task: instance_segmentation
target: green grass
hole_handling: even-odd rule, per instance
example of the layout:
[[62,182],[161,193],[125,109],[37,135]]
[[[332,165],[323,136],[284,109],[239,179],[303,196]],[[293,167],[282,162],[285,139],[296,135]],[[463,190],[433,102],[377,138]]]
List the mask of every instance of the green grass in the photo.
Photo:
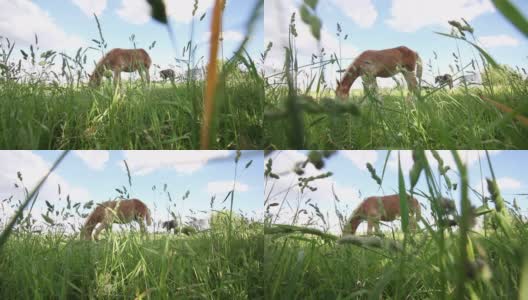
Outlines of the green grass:
[[[255,61],[246,51],[247,44],[263,10],[263,0],[258,0],[246,21],[246,35],[230,57],[223,57],[223,43],[219,45],[222,51],[215,66],[208,66],[208,72],[216,71],[219,80],[210,83],[187,76],[175,85],[157,83],[146,86],[140,82],[125,82],[118,90],[107,82],[100,88],[87,88],[87,74],[93,72],[95,62],[88,62],[89,51],[98,50],[97,60],[110,50],[104,36],[103,25],[94,14],[99,37],[92,39],[93,47],[79,48],[75,55],[40,48],[38,36],[28,48],[19,48],[6,36],[0,36],[0,149],[198,149],[202,148],[219,149],[262,149],[263,106],[264,102],[263,80]],[[194,27],[204,19],[195,15],[196,8],[192,13],[191,32],[181,55],[179,49],[174,48],[175,58],[179,68],[184,72],[201,69],[197,58]],[[166,26],[173,45],[175,40],[168,22],[163,1],[150,1],[152,18]],[[205,86],[210,86],[210,116],[204,117]],[[154,63],[149,72],[154,78],[160,67]],[[129,39],[131,43],[130,48],[137,48],[136,39],[133,33]],[[157,44],[154,40],[148,47],[149,52]],[[217,40],[211,40],[212,44],[220,44]],[[200,141],[200,130],[205,140]],[[185,38],[180,36],[177,40],[183,42]],[[152,61],[156,62],[158,58],[152,57]]]
[[[10,207],[16,211],[12,216],[0,210],[0,299],[264,299],[262,272],[264,243],[263,226],[259,216],[247,217],[248,212],[233,212],[233,203],[237,198],[234,190],[230,191],[222,203],[230,208],[215,208],[215,196],[206,200],[209,204],[209,228],[204,230],[193,222],[196,212],[191,210],[190,215],[182,216],[175,200],[165,188],[167,212],[180,224],[182,231],[197,230],[197,232],[188,236],[162,232],[153,232],[143,235],[137,230],[138,224],[130,224],[119,230],[102,232],[99,241],[80,240],[80,225],[94,207],[94,201],[72,203],[68,194],[63,202],[59,185],[58,198],[46,200],[47,213],[37,213],[31,209],[38,200],[39,188],[47,178],[47,174],[33,190],[26,189],[22,175],[19,171],[16,186],[25,190],[23,200],[11,197],[2,200],[2,207]],[[131,198],[127,191],[132,189],[132,179],[125,161],[129,186],[116,188],[120,198]],[[234,181],[238,180],[237,169],[242,153],[237,151],[234,157]],[[50,173],[61,163],[69,151],[64,151],[51,168]],[[180,200],[185,202],[190,193],[189,189]],[[245,162],[244,170],[251,166],[250,162]],[[159,231],[160,220],[154,220]]]
[[[423,100],[419,100],[409,105],[400,91],[382,91],[383,104],[367,99],[359,106],[359,116],[348,113],[302,113],[304,142],[304,149],[374,149],[383,148],[406,149],[413,148],[432,149],[526,149],[528,145],[528,127],[519,123],[509,114],[504,114],[487,102],[477,97],[483,90],[476,88],[466,90],[460,88],[450,92],[444,91],[437,92]],[[287,149],[293,146],[288,134],[293,129],[289,120],[265,118],[264,142],[267,147],[277,149]],[[528,106],[525,101],[528,97],[528,84],[521,90],[511,90],[505,87],[487,97],[509,106],[522,115],[528,115]],[[265,99],[268,109],[281,107],[287,91],[276,89]],[[350,103],[358,103],[362,96],[353,96]],[[321,102],[316,98],[314,102]]]
[[[444,90],[425,81],[421,82],[421,94],[407,102],[407,88],[399,84],[395,88],[379,90],[378,95],[364,95],[363,91],[352,90],[349,100],[335,99],[334,84],[328,82],[327,65],[334,64],[339,72],[345,71],[350,62],[342,62],[341,43],[348,38],[338,22],[336,35],[340,46],[332,54],[323,50],[325,45],[320,43],[320,28],[322,22],[317,15],[315,8],[319,1],[299,4],[301,21],[310,26],[312,35],[319,43],[311,57],[311,63],[300,62],[296,42],[298,34],[296,28],[296,14],[291,15],[288,36],[288,44],[284,52],[285,57],[281,72],[267,75],[265,89],[266,96],[264,122],[264,148],[269,149],[410,149],[526,149],[528,145],[528,103],[528,85],[525,68],[501,65],[479,45],[474,28],[464,20],[452,20],[448,22],[451,27],[451,33],[433,32],[450,42],[454,42],[453,62],[449,65],[456,87],[453,91]],[[495,4],[518,29],[525,19],[508,1],[495,1]],[[438,75],[439,70],[446,66],[439,66],[436,52],[433,60],[422,59],[425,78]],[[481,74],[482,84],[476,87],[461,81],[461,74]],[[462,45],[470,48],[472,57],[462,57],[460,49]],[[500,109],[482,96],[503,105]],[[525,118],[524,122],[518,121],[517,117]],[[269,44],[265,54],[273,45]]]
[[[121,90],[115,91],[110,85],[97,90],[81,87],[80,89],[58,86],[50,86],[42,83],[22,84],[11,82],[0,82],[0,148],[5,149],[192,149],[199,148],[199,135],[196,129],[200,129],[203,93],[203,83],[198,81],[194,87],[184,84],[173,86],[159,83],[146,87],[139,85],[124,84]],[[263,97],[258,79],[236,74],[228,78],[223,95],[223,107],[218,113],[219,122],[218,134],[213,147],[222,149],[229,148],[255,149],[260,147],[261,137]],[[193,101],[197,103],[198,115],[193,112]]]
[[[278,238],[266,237],[265,244],[264,275],[269,299],[444,299],[454,299],[454,291],[457,284],[457,272],[474,272],[474,277],[467,286],[471,288],[478,299],[518,299],[519,286],[524,244],[528,241],[528,232],[525,226],[520,224],[511,239],[495,233],[485,236],[479,233],[470,234],[473,246],[486,255],[487,267],[492,277],[484,280],[486,269],[473,270],[456,268],[455,259],[458,249],[456,245],[458,236],[454,233],[445,240],[447,250],[442,251],[431,236],[424,235],[416,236],[409,250],[401,253],[389,250],[330,242],[315,238],[311,239],[301,235],[292,235]],[[442,276],[446,276],[446,285],[442,285]]]
[[[377,236],[346,235],[339,237],[329,231],[329,214],[336,214],[341,229],[348,226],[349,218],[347,213],[339,210],[347,204],[334,193],[336,211],[320,211],[317,202],[311,202],[311,189],[296,190],[291,186],[275,196],[270,196],[272,188],[281,177],[272,171],[272,159],[267,163],[266,182],[268,197],[265,201],[267,215],[264,230],[264,280],[267,299],[521,299],[521,282],[528,278],[528,268],[521,269],[528,256],[525,245],[528,241],[528,228],[526,221],[515,201],[506,202],[499,191],[489,156],[487,158],[492,178],[486,178],[490,196],[486,197],[473,190],[482,202],[481,207],[473,207],[468,195],[470,188],[466,169],[456,151],[452,152],[456,165],[451,171],[460,179],[450,178],[442,159],[433,152],[439,166],[438,174],[434,173],[424,151],[413,151],[414,164],[409,173],[404,175],[399,165],[398,182],[400,199],[406,199],[400,195],[407,193],[421,196],[426,200],[421,203],[430,209],[423,211],[418,231],[406,230],[405,222],[409,222],[409,207],[401,205],[401,229],[384,230]],[[332,158],[319,151],[311,151],[305,164],[324,167],[324,161]],[[407,175],[412,186],[420,178],[427,182],[426,192],[406,185],[404,179]],[[298,182],[311,182],[319,180],[314,176],[306,177],[302,171],[306,165],[298,166]],[[381,187],[382,181],[378,175],[385,172],[371,167],[369,171]],[[289,202],[283,194],[297,193],[298,206]],[[450,205],[441,197],[451,196],[461,205]],[[289,219],[277,222],[277,218],[289,210]],[[458,224],[453,227],[447,225],[449,220]],[[305,221],[298,221],[303,213]]]
[[208,231],[198,233],[190,237],[183,237],[170,234],[152,234],[143,239],[139,233],[115,233],[104,236],[102,240],[96,242],[79,240],[78,236],[69,236],[58,233],[38,234],[17,234],[11,237],[2,250],[0,257],[0,298],[5,299],[195,299],[262,299],[262,282],[260,277],[263,255],[263,243],[262,226],[257,223],[239,223],[228,240],[229,225],[220,224]]

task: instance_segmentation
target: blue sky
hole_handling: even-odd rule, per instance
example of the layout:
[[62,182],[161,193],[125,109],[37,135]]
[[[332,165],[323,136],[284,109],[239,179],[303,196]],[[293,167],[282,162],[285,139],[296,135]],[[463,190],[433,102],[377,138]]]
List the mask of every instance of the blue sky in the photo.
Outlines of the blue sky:
[[[154,40],[158,43],[150,52],[154,64],[160,65],[164,68],[175,64],[174,57],[182,58],[182,50],[190,38],[191,27],[194,19],[194,42],[199,44],[196,61],[202,56],[206,57],[199,64],[205,63],[208,55],[207,33],[209,32],[211,11],[214,0],[200,0],[196,17],[191,19],[194,0],[166,0],[170,22],[173,27],[177,46],[177,51],[172,46],[166,28],[150,18],[147,2],[143,0],[71,0],[59,1],[37,0],[0,0],[0,21],[0,35],[16,41],[19,46],[26,48],[34,41],[34,34],[37,33],[42,49],[64,50],[72,56],[80,46],[97,46],[90,40],[100,39],[93,13],[97,14],[101,23],[105,39],[108,43],[108,48],[133,48],[133,44],[128,39],[133,33],[138,47],[148,48]],[[253,8],[258,0],[233,0],[227,2],[223,23],[224,37],[224,57],[229,57],[238,46],[246,33],[246,24]],[[256,57],[262,50],[263,28],[261,15],[247,49],[252,57]],[[90,51],[89,61],[98,60],[100,55],[95,51]],[[198,21],[203,13],[206,13],[205,19]]]
[[[306,170],[306,176],[314,175],[329,171],[334,172],[332,177],[316,182],[312,185],[319,189],[315,192],[307,192],[301,198],[297,188],[292,189],[286,198],[294,208],[298,200],[302,202],[310,198],[317,204],[330,221],[332,231],[339,232],[338,222],[335,213],[332,191],[332,184],[341,202],[340,209],[350,214],[364,198],[369,196],[394,194],[398,192],[397,161],[397,156],[399,152],[407,188],[409,186],[408,173],[412,165],[411,151],[392,151],[388,161],[386,171],[381,190],[366,168],[366,163],[370,162],[381,176],[382,171],[387,151],[340,151],[328,160],[323,170],[318,171],[310,165]],[[524,170],[518,166],[528,161],[528,151],[492,151],[490,154],[492,165],[504,198],[511,202],[515,196],[524,213],[528,213],[528,196],[516,196],[515,194],[528,194],[528,181]],[[291,172],[294,163],[305,159],[307,151],[277,151],[271,157],[274,161],[274,172],[283,174],[280,180],[268,182],[265,192],[266,196],[271,192],[272,198],[271,202],[281,202],[285,194],[280,192],[285,190],[292,184],[297,182],[296,177]],[[481,192],[481,178],[491,178],[484,151],[459,151],[460,156],[468,165],[470,185]],[[459,177],[451,154],[448,150],[439,152],[445,163],[451,167],[448,175],[453,183],[459,182]],[[279,222],[291,222],[291,208],[285,207]],[[476,207],[481,205],[480,199],[474,193],[470,193],[472,202]],[[426,183],[423,176],[418,183],[417,188],[427,192]],[[459,203],[459,195],[457,191],[452,194],[443,194]],[[433,168],[436,172],[437,164],[428,153]],[[484,185],[484,194],[488,195],[486,183]],[[423,204],[427,203],[425,199],[418,197]],[[482,168],[482,177],[480,172],[479,156]],[[272,213],[279,207],[273,207]]]
[[[374,0],[323,0],[318,2],[317,12],[323,23],[321,46],[325,48],[326,53],[337,53],[339,58],[339,39],[336,35],[338,21],[342,28],[341,38],[348,34],[347,40],[341,40],[341,55],[344,68],[361,52],[370,49],[383,49],[404,45],[418,52],[425,64],[432,59],[434,73],[450,73],[449,64],[454,65],[452,53],[460,51],[463,63],[467,64],[472,58],[477,57],[476,51],[463,43],[436,34],[433,32],[450,32],[447,21],[464,17],[475,29],[475,35],[479,43],[501,64],[524,67],[528,67],[528,40],[498,13],[489,0]],[[302,23],[298,12],[299,0],[267,0],[266,4],[265,25],[265,42],[273,41],[275,47],[266,63],[268,68],[281,68],[284,56],[282,46],[286,40],[291,13],[297,11],[297,29],[299,36],[296,41],[301,63],[309,62],[312,53],[318,53],[318,47],[307,26]],[[328,82],[334,83],[339,76],[337,66],[328,68]],[[511,1],[526,15],[528,14],[528,2],[520,0]],[[378,79],[380,85],[391,85],[392,80]],[[431,74],[425,65],[425,80],[430,80]],[[438,60],[434,59],[433,50],[438,54]],[[360,88],[360,84],[356,83],[353,88]]]
[[[169,218],[167,208],[172,205],[171,210],[184,218],[191,215],[190,211],[206,210],[208,213],[198,213],[196,217],[207,218],[210,208],[211,196],[216,195],[214,210],[222,210],[230,202],[220,203],[232,188],[235,168],[234,159],[235,151],[71,151],[42,189],[34,210],[38,216],[45,211],[45,200],[60,207],[64,206],[66,195],[70,194],[71,201],[85,203],[91,200],[98,203],[112,199],[120,194],[114,190],[123,186],[130,190],[130,196],[143,200],[152,211],[154,219],[158,221]],[[26,186],[31,189],[45,173],[60,154],[60,151],[0,151],[0,198],[4,199],[14,194],[14,201],[23,200],[23,193],[13,185],[18,182],[17,171],[21,172]],[[238,169],[237,189],[235,193],[234,209],[250,217],[261,218],[263,186],[262,151],[243,151]],[[4,222],[7,215],[13,212],[5,202],[0,211],[0,217]],[[126,158],[132,177],[132,188],[129,187],[127,174],[123,162]],[[171,195],[171,204],[163,184],[167,184],[167,190]],[[190,194],[186,200],[181,199],[188,190]],[[247,169],[243,168],[250,160],[254,161]],[[58,184],[61,184],[61,196],[58,195]]]

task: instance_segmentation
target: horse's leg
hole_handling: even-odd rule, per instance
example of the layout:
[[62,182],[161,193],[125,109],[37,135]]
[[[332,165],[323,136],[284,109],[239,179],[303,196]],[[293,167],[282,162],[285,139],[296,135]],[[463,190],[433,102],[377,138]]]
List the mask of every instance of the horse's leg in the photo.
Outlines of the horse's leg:
[[410,92],[407,98],[408,101],[410,101],[410,97],[409,99],[410,94],[414,94],[417,98],[419,96],[419,92],[417,86],[417,82],[415,73],[411,71],[402,71],[402,73],[406,82],[408,86],[409,92]]
[[362,77],[361,75],[363,85],[364,95],[367,96],[369,94],[370,90],[370,83],[369,79],[367,75],[363,75]]
[[364,87],[364,91],[365,95],[371,95],[376,98],[377,98],[377,90],[378,88],[376,78],[377,77],[373,76],[365,74],[365,75],[362,76],[363,85]]
[[145,71],[146,79],[147,84],[150,84],[150,78],[149,69],[147,68],[143,71]]
[[139,222],[140,230],[141,234],[146,234],[146,227],[142,219],[137,220],[138,224]]
[[412,232],[416,231],[417,226],[417,222],[416,215],[411,215],[410,218],[410,228]]
[[103,229],[107,228],[107,226],[106,222],[103,221],[103,222],[99,224],[99,225],[96,229],[94,235],[94,240],[98,240],[98,236]]
[[119,69],[115,69],[113,73],[114,75],[114,84],[116,87],[119,83],[120,84],[121,79],[120,78],[120,73],[121,73]]
[[373,226],[374,226],[373,220],[372,218],[368,218],[367,223],[367,235],[371,235]]

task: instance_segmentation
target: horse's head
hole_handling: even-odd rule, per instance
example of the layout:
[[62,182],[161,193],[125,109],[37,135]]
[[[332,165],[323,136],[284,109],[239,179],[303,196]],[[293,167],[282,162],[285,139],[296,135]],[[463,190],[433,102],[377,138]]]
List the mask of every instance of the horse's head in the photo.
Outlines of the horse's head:
[[97,72],[93,72],[89,77],[89,86],[93,88],[98,87],[101,83],[101,77]]
[[336,97],[337,97],[344,100],[349,98],[349,88],[342,83],[338,80],[336,80],[337,84],[336,91]]

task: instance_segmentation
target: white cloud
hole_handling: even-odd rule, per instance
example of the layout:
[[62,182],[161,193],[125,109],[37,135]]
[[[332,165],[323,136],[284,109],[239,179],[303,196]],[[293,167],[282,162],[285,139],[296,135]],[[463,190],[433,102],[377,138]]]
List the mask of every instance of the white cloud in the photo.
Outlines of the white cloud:
[[295,11],[296,15],[296,28],[298,35],[295,41],[295,46],[297,50],[298,59],[303,63],[309,62],[312,54],[318,54],[323,46],[327,55],[341,52],[344,57],[351,57],[358,54],[358,50],[347,41],[340,44],[334,33],[330,33],[323,25],[321,32],[321,45],[318,45],[317,40],[313,37],[309,27],[301,21],[298,10],[298,6],[295,0],[282,1],[274,0],[268,0],[264,2],[265,11],[264,18],[264,43],[273,42],[273,47],[269,53],[266,62],[266,69],[280,69],[284,62],[284,49],[288,44],[288,30],[291,16]]
[[[241,32],[230,30],[226,31],[225,30],[222,34],[224,41],[232,41],[236,42],[241,41],[244,39],[244,35]],[[211,33],[208,31],[209,32],[205,32],[202,37],[202,42],[209,42]]]
[[516,179],[509,177],[502,177],[497,179],[497,183],[500,189],[520,189],[522,185],[521,182]]
[[229,156],[231,152],[226,150],[207,150],[199,151],[189,150],[183,151],[124,151],[124,158],[127,162],[130,169],[131,173],[138,175],[145,175],[159,169],[167,169],[171,168],[181,173],[191,174],[205,166],[210,159],[223,158]]
[[376,20],[378,15],[377,11],[371,0],[354,0],[352,5],[350,0],[332,0],[337,8],[343,11],[343,13],[349,17],[358,25],[363,28],[367,28],[372,26]]
[[[30,151],[0,151],[0,199],[4,199],[12,196],[17,201],[23,201],[25,197],[24,192],[17,177],[17,172],[21,173],[24,185],[30,191],[34,188],[51,167],[42,157]],[[33,211],[35,215],[39,215],[45,199],[54,204],[59,199],[58,188],[60,184],[61,196],[64,199],[68,194],[73,202],[79,202],[83,203],[90,200],[90,195],[88,191],[81,187],[72,185],[65,179],[55,173],[52,173],[40,190],[36,205]],[[19,184],[19,188],[15,187],[15,183]]]
[[[287,202],[283,207],[276,222],[278,223],[289,224],[292,222],[294,213],[298,204],[313,213],[312,208],[303,203],[311,198],[311,203],[317,204],[320,209],[323,213],[331,231],[340,233],[339,222],[334,209],[334,199],[332,188],[341,201],[341,205],[349,205],[349,210],[345,214],[350,213],[360,202],[359,190],[353,185],[344,186],[338,183],[331,177],[317,180],[310,183],[310,186],[318,188],[313,192],[306,189],[302,197],[300,193],[300,189],[297,185],[297,176],[292,171],[296,162],[305,161],[307,156],[299,151],[280,151],[278,155],[272,155],[273,161],[273,172],[280,175],[280,179],[268,183],[265,193],[266,197],[271,192],[269,203],[281,203],[285,197]],[[326,170],[318,170],[311,164],[307,164],[303,177],[314,176],[326,172]],[[301,214],[296,224],[305,224],[309,219],[310,215]],[[280,206],[274,206],[269,208],[272,214],[276,214]],[[320,220],[311,220],[320,226],[322,224]]]
[[[517,190],[521,188],[522,187],[522,183],[518,180],[514,178],[509,177],[505,176],[507,177],[503,177],[497,178],[497,183],[500,190]],[[486,178],[482,178],[470,186],[479,193],[482,193],[487,196],[489,196],[488,187],[488,186]]]
[[78,157],[90,168],[96,170],[103,170],[106,165],[109,159],[109,151],[97,150],[77,150],[72,152]]
[[[207,185],[207,189],[208,193],[212,195],[217,194],[227,193],[233,189],[233,187],[234,181],[212,181],[214,182],[209,182]],[[249,186],[246,184],[237,181],[235,187],[235,192],[245,192],[249,190]]]
[[499,35],[487,36],[478,37],[478,41],[484,46],[488,48],[503,47],[514,47],[520,45],[520,41],[517,39],[511,36],[503,34]]
[[123,0],[120,7],[117,10],[117,14],[124,20],[130,23],[135,24],[143,24],[149,21],[151,17],[150,16],[151,9],[147,2],[143,0]]
[[340,151],[340,154],[344,155],[347,159],[351,160],[358,169],[362,170],[367,171],[366,164],[370,162],[373,166],[377,160],[378,156],[377,151],[373,150],[350,150],[346,151]]
[[[117,10],[118,15],[126,21],[135,24],[144,24],[150,20],[151,9],[147,2],[143,0],[122,0],[121,5]],[[194,8],[194,0],[165,0],[167,15],[173,20],[182,23],[189,23],[192,19],[192,12]],[[200,0],[198,4],[198,8],[195,14],[195,17],[199,17],[209,9],[213,4],[215,0]],[[229,7],[229,1],[227,5]]]
[[96,15],[100,15],[105,9],[107,5],[107,0],[73,0],[73,3],[79,7],[87,16],[91,16],[95,13]]
[[[389,160],[388,165],[394,170],[398,170],[398,152],[400,153],[400,156],[402,171],[405,175],[409,172],[412,167],[413,163],[412,155],[412,151],[408,150],[399,150],[401,151],[393,151]],[[480,156],[480,160],[485,160],[485,150],[457,150],[458,153],[462,161],[469,167],[478,161]],[[453,169],[456,169],[456,164],[450,150],[437,150],[444,163],[444,166],[449,166]],[[432,155],[430,151],[426,151],[426,156],[432,168],[437,168],[438,164],[436,160]],[[490,155],[494,155],[500,153],[500,150],[487,151]]]
[[447,21],[452,20],[460,20],[460,18],[464,18],[469,22],[481,15],[495,11],[493,4],[488,0],[445,0],[441,1],[435,0],[392,0],[392,4],[390,10],[391,16],[386,22],[393,28],[399,31],[406,32],[413,32],[430,25],[443,25],[447,26]]
[[56,24],[54,19],[45,11],[36,4],[30,1],[22,0],[0,0],[0,36],[5,36],[16,42],[20,46],[26,46],[35,42],[35,33],[38,37],[41,48],[50,48],[55,50],[59,50],[76,48],[86,45],[85,41],[80,37],[75,35],[66,33],[63,28]]

